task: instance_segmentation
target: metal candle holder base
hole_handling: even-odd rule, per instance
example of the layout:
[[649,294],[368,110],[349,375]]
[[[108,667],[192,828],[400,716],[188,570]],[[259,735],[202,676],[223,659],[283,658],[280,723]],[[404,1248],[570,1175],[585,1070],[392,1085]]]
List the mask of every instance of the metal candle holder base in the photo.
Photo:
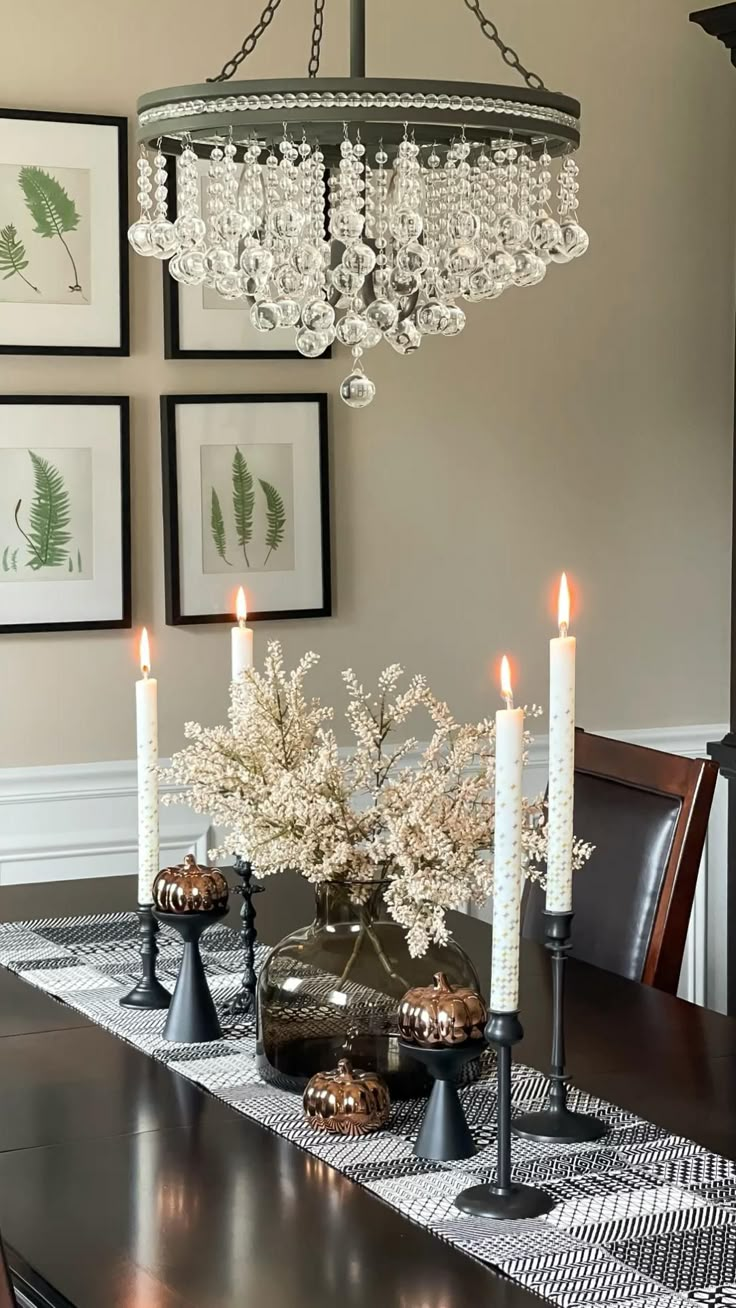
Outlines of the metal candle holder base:
[[142,964],[142,974],[140,979],[129,993],[119,1001],[122,1006],[140,1009],[162,1010],[168,1008],[171,1002],[171,995],[156,978],[156,960],[158,953],[155,937],[159,929],[153,914],[152,905],[139,905],[137,911],[139,922],[140,949]]
[[435,1081],[413,1152],[416,1157],[440,1161],[460,1160],[475,1155],[476,1148],[466,1120],[455,1083],[463,1066],[481,1053],[477,1042],[470,1042],[453,1047],[432,1048],[414,1045],[399,1040],[399,1047],[403,1053],[423,1064]]
[[256,1000],[257,978],[255,970],[255,947],[257,940],[257,931],[255,925],[256,913],[252,897],[265,888],[252,881],[253,872],[252,863],[237,856],[234,863],[234,869],[240,879],[240,883],[233,892],[242,896],[240,940],[244,951],[244,968],[240,987],[227,1003],[226,1010],[232,1016],[248,1015],[256,1012]]
[[543,1110],[520,1115],[513,1123],[513,1132],[522,1137],[542,1142],[577,1143],[592,1142],[604,1136],[608,1129],[602,1121],[594,1116],[570,1111],[567,1106],[567,1083],[564,1028],[564,983],[566,959],[571,947],[572,912],[554,913],[545,912],[546,949],[550,952],[553,984],[553,1031],[548,1106]]
[[486,1040],[497,1048],[497,1173],[495,1183],[475,1186],[462,1191],[455,1200],[456,1206],[462,1211],[471,1215],[493,1219],[508,1220],[537,1217],[549,1212],[554,1206],[554,1201],[547,1193],[529,1186],[513,1183],[511,1179],[511,1048],[522,1039],[523,1031],[517,1013],[492,1013],[485,1028]]
[[217,912],[173,913],[156,912],[157,919],[178,931],[184,943],[184,951],[163,1035],[167,1041],[182,1043],[206,1043],[222,1038],[222,1031],[206,978],[199,947],[200,937],[206,929],[226,916],[226,909]]

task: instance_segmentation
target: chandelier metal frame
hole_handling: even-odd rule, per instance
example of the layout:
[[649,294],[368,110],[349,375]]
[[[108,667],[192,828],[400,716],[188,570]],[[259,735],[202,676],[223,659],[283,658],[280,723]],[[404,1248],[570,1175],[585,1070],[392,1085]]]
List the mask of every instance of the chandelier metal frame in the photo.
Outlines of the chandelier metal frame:
[[365,77],[366,26],[365,0],[351,0],[350,49],[350,78],[317,78],[325,0],[316,0],[309,78],[248,81],[230,80],[267,31],[282,0],[269,0],[260,21],[217,77],[202,83],[152,91],[139,98],[137,140],[142,144],[174,154],[184,141],[204,158],[212,147],[230,140],[239,146],[258,138],[266,147],[278,143],[286,129],[296,137],[316,131],[328,166],[339,162],[339,146],[346,128],[359,128],[363,145],[371,147],[393,138],[400,140],[407,124],[417,145],[447,147],[463,135],[468,141],[481,143],[498,138],[515,139],[538,155],[545,149],[553,157],[576,149],[580,142],[580,102],[570,97],[547,89],[538,75],[528,72],[514,50],[499,38],[497,28],[482,12],[476,0],[464,0],[485,33],[500,50],[505,62],[525,79],[525,86]]

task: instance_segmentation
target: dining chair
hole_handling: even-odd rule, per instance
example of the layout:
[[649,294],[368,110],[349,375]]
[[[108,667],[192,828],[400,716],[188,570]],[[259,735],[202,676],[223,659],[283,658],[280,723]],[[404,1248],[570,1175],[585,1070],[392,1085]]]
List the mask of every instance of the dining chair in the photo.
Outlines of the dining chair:
[[12,1282],[5,1252],[1,1237],[0,1239],[0,1308],[20,1308],[19,1300],[17,1299]]
[[[572,957],[674,994],[677,988],[718,767],[711,761],[678,756],[577,730],[575,744],[574,835],[596,846],[588,863],[573,876]],[[544,941],[544,892],[533,882],[528,888],[524,905],[523,934],[529,938]]]

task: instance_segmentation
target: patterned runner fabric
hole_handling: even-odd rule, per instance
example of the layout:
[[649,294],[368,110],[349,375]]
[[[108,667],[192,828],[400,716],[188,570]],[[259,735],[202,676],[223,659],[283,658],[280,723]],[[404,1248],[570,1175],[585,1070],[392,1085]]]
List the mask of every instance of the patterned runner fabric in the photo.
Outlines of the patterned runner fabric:
[[[236,932],[217,926],[202,939],[202,954],[225,1033],[224,1040],[205,1045],[176,1045],[162,1040],[165,1013],[121,1008],[118,999],[132,987],[139,972],[137,922],[133,913],[0,925],[0,964],[230,1104],[235,1109],[329,1164],[421,1226],[551,1302],[571,1308],[625,1305],[629,1308],[736,1308],[736,1164],[580,1090],[571,1090],[570,1107],[597,1114],[609,1124],[606,1138],[588,1145],[553,1145],[513,1139],[513,1178],[548,1190],[557,1205],[545,1218],[516,1222],[491,1222],[462,1215],[453,1200],[467,1186],[494,1179],[495,1171],[495,1082],[490,1070],[459,1092],[479,1153],[459,1163],[433,1163],[414,1158],[412,1150],[426,1103],[420,1099],[395,1103],[387,1131],[355,1139],[314,1132],[303,1120],[301,1097],[263,1084],[256,1071],[254,1020],[228,1018],[222,1007],[240,984],[241,953]],[[546,1079],[534,1070],[516,1064],[513,1076],[514,1111],[527,1111],[543,1102]],[[180,938],[165,927],[160,936],[159,976],[172,989],[181,952]],[[261,964],[269,951],[259,946]]]

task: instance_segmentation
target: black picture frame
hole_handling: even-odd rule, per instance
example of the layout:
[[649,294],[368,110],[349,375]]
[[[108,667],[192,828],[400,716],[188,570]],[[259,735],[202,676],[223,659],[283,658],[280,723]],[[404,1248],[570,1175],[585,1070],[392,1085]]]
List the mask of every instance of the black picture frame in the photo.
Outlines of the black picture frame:
[[117,246],[119,265],[119,344],[87,346],[6,344],[0,341],[0,354],[117,357],[128,357],[130,352],[129,263],[129,250],[127,238],[128,222],[128,123],[125,117],[10,108],[0,108],[0,119],[38,121],[115,127],[117,135],[117,172],[119,207],[119,237]]
[[[299,360],[305,363],[315,363],[332,358],[332,346],[328,347],[323,354],[314,359],[309,359],[295,349],[266,349],[260,350],[238,349],[186,349],[181,346],[180,290],[178,282],[171,278],[167,261],[162,264],[163,313],[164,323],[164,358],[172,359],[288,360]],[[176,187],[172,184],[169,189],[168,202],[168,214],[171,221],[175,221],[177,216]]]
[[311,403],[317,405],[319,442],[320,529],[322,605],[313,608],[248,611],[248,622],[273,621],[327,617],[332,614],[331,543],[327,393],[231,393],[227,394],[169,394],[161,396],[163,518],[165,578],[165,612],[167,625],[176,626],[233,623],[233,613],[200,614],[184,613],[181,603],[181,580],[179,530],[179,497],[176,414],[180,405],[198,404]]
[[119,409],[120,457],[121,579],[121,618],[63,622],[15,623],[0,623],[0,634],[19,634],[131,629],[132,622],[131,507],[130,456],[130,402],[128,396],[21,395],[1,394],[0,406],[25,405],[36,407],[53,406],[115,406]]

